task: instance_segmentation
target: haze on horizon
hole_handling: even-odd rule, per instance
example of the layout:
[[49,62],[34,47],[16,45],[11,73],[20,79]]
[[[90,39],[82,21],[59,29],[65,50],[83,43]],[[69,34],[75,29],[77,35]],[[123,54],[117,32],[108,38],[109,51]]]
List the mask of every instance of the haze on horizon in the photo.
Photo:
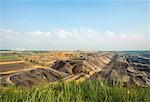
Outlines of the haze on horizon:
[[16,0],[0,0],[0,49],[18,49],[35,50],[39,49],[46,50],[150,50],[150,34],[149,36],[150,29],[150,2],[147,0],[125,0],[127,1],[119,0],[99,0],[101,1],[91,0],[86,1],[84,0],[69,0],[58,1],[52,0],[37,0],[39,1],[31,0],[24,0],[20,1]]

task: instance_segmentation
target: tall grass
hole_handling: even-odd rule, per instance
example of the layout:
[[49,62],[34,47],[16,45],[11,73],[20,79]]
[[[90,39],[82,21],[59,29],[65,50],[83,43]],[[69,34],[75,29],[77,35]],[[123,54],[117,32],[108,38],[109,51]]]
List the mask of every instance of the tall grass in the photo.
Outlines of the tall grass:
[[135,87],[133,86],[129,88],[119,87],[112,87],[105,84],[101,81],[85,81],[87,82],[79,83],[71,82],[66,84],[62,82],[54,85],[41,85],[35,86],[31,88],[15,87],[10,87],[7,89],[3,91],[1,89],[0,98],[0,102],[150,102],[150,87]]

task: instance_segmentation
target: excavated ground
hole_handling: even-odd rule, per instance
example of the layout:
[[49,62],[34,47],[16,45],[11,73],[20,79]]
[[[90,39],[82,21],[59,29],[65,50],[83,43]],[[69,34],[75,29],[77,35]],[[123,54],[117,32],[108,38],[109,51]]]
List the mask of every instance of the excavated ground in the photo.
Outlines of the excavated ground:
[[121,55],[116,54],[113,60],[99,72],[94,74],[90,79],[94,80],[97,79],[104,80],[110,84],[113,85],[119,85],[117,84],[124,86],[128,86],[134,84],[135,84],[139,86],[149,86],[150,84],[150,58],[146,57],[136,56],[130,55],[124,54],[126,55],[121,54]]
[[99,53],[101,54],[92,54],[85,57],[86,56],[83,56],[79,58],[72,59],[66,60],[57,60],[52,66],[44,68],[44,67],[33,69],[17,73],[15,73],[15,74],[3,77],[3,83],[1,84],[13,84],[19,86],[30,86],[38,84],[42,82],[53,82],[58,81],[64,79],[62,80],[68,81],[77,80],[82,78],[82,80],[86,80],[88,78],[94,73],[99,71],[106,65],[110,62],[113,56],[112,54],[103,54]]
[[51,66],[47,67],[41,66],[37,66],[33,69],[34,68],[29,68],[25,70],[22,70],[12,74],[7,75],[1,75],[0,80],[0,84],[3,85],[7,85],[11,84],[19,86],[31,86],[36,85],[41,83],[45,83],[49,82],[54,83],[59,81],[62,80],[66,81],[66,82],[74,80],[78,81],[95,80],[103,80],[107,81],[110,85],[116,85],[129,86],[133,84],[135,84],[139,86],[149,86],[150,84],[150,58],[137,55],[127,54],[117,52],[112,52],[98,53],[100,52],[95,53],[91,53],[87,52],[89,53],[83,53],[78,57],[71,57],[70,59],[66,58],[61,60],[61,59],[56,60]]

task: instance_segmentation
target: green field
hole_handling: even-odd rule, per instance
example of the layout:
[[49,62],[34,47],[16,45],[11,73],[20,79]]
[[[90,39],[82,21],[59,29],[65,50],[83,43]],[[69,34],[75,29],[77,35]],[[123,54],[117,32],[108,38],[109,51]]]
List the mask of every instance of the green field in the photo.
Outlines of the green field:
[[0,55],[0,61],[14,61],[19,60],[15,55]]
[[106,85],[100,81],[88,81],[78,84],[74,82],[68,83],[67,84],[61,83],[53,85],[43,85],[35,86],[31,88],[26,88],[10,87],[4,91],[2,90],[1,89],[0,96],[0,102],[150,102],[150,87],[135,87],[133,86],[129,88],[119,87],[113,87]]

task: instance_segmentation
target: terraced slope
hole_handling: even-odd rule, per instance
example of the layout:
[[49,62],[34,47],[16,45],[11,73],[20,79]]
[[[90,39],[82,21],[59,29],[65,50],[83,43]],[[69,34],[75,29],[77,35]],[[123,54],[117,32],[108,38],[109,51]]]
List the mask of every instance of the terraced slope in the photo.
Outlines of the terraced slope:
[[33,69],[33,67],[23,70],[23,69],[15,73],[9,75],[3,76],[2,74],[0,81],[1,79],[0,84],[13,84],[19,86],[30,86],[42,83],[49,82],[54,83],[63,80],[67,82],[75,80],[78,82],[80,82],[88,80],[103,80],[107,81],[110,85],[114,85],[129,86],[135,84],[139,86],[149,86],[150,84],[150,58],[148,57],[136,55],[129,54],[125,54],[120,52],[112,52],[98,53],[100,52],[95,53],[85,52],[87,53],[82,53],[80,57],[67,59],[60,59],[55,61],[50,67],[35,65]]
[[41,83],[42,82],[53,82],[58,81],[64,79],[62,80],[68,81],[77,80],[81,80],[79,79],[85,80],[95,73],[96,72],[98,72],[106,65],[111,61],[112,55],[106,54],[98,54],[95,56],[90,56],[90,55],[85,58],[85,57],[75,59],[65,60],[59,60],[54,63],[51,67],[47,68],[39,68],[33,69],[19,73],[12,75],[6,78],[9,79],[10,79],[8,83],[10,84],[14,84],[20,86],[30,86]]
[[109,84],[114,85],[119,84],[125,86],[127,86],[133,84],[133,83],[139,86],[145,86],[150,85],[150,59],[145,57],[129,55],[125,54],[126,55],[120,54],[116,54],[113,60],[99,72],[94,74],[90,79],[94,80],[97,79],[102,79],[108,82]]

